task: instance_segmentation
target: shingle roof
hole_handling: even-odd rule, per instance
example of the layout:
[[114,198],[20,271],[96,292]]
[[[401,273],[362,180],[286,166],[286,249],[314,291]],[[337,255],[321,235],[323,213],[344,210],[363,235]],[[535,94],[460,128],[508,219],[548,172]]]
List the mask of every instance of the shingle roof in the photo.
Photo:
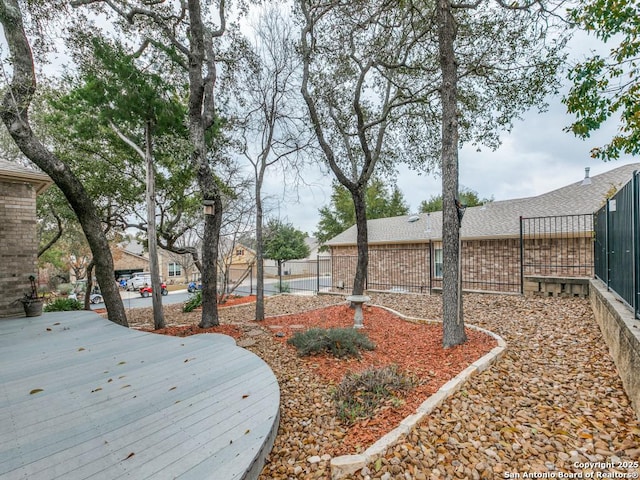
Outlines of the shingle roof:
[[36,189],[36,193],[41,193],[53,183],[49,176],[37,170],[28,168],[23,166],[18,163],[0,159],[0,179],[9,180],[15,182],[20,182],[31,183]]
[[[608,192],[614,187],[619,188],[630,180],[634,171],[640,169],[640,162],[622,166],[596,176],[591,177],[591,183],[584,186],[582,180],[539,196],[492,202],[482,206],[467,208],[462,223],[461,238],[468,239],[518,236],[520,231],[519,217],[540,217],[585,214],[594,212],[604,204]],[[442,212],[434,212],[371,220],[368,221],[368,238],[370,244],[406,243],[423,242],[430,240],[440,240],[442,236]],[[356,229],[355,225],[327,242],[328,246],[351,245],[356,244]],[[409,218],[418,216],[417,220],[410,222]]]

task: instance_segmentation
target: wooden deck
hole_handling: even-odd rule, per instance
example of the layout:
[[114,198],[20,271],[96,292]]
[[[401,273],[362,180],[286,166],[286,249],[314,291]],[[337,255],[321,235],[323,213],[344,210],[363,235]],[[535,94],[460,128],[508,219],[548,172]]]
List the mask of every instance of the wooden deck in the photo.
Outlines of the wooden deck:
[[256,478],[273,443],[279,420],[279,388],[274,374],[262,360],[247,350],[237,347],[230,337],[212,334],[180,338],[140,332],[116,325],[90,312],[59,312],[32,318],[0,319],[0,479],[52,480],[57,479],[211,479],[218,480]]

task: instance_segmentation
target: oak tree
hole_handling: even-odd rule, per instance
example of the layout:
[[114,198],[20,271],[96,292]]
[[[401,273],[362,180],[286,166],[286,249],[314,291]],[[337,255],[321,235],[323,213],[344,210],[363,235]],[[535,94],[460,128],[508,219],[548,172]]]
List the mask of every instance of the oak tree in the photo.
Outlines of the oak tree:
[[102,291],[110,320],[124,326],[128,326],[125,310],[117,287],[113,277],[113,260],[111,256],[107,239],[92,199],[69,167],[48,149],[34,133],[30,123],[29,109],[35,93],[36,85],[35,69],[31,46],[24,26],[22,6],[17,0],[1,0],[0,5],[0,22],[3,28],[8,47],[13,70],[0,105],[0,116],[9,133],[24,155],[48,174],[64,194],[79,220],[92,252],[98,281]]
[[593,157],[605,160],[617,159],[621,154],[636,155],[640,154],[640,78],[639,74],[640,44],[638,40],[640,33],[640,8],[637,2],[630,0],[596,0],[579,2],[570,12],[571,19],[580,27],[604,42],[614,42],[608,56],[595,54],[574,66],[569,73],[569,80],[573,83],[570,91],[563,99],[568,111],[576,116],[576,120],[567,129],[580,138],[587,138],[605,122],[617,113],[619,125],[617,132],[608,144],[593,148],[591,152]]

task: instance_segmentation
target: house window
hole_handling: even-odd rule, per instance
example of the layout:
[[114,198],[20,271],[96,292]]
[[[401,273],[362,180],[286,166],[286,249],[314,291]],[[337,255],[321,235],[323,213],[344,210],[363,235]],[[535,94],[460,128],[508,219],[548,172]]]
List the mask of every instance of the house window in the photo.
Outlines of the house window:
[[236,250],[235,255],[238,256],[243,256],[244,254],[244,249],[239,248],[237,249]]
[[170,262],[168,265],[168,276],[171,277],[177,277],[182,276],[182,268],[180,264],[174,262]]
[[443,260],[443,252],[442,248],[435,248],[434,251],[434,277],[437,278],[442,278]]

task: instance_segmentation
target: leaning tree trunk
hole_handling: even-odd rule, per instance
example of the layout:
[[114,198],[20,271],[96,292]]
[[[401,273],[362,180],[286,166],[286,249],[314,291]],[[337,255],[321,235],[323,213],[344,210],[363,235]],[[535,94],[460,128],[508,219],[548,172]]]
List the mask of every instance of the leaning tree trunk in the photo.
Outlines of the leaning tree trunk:
[[437,12],[440,66],[442,74],[441,101],[442,105],[442,169],[443,197],[443,348],[450,347],[464,343],[466,339],[462,310],[462,292],[460,288],[460,272],[459,268],[460,250],[460,223],[456,201],[458,193],[458,146],[459,140],[457,98],[457,67],[455,57],[454,44],[456,36],[456,26],[451,9],[450,0],[438,0]]
[[352,197],[355,209],[357,234],[357,261],[353,287],[352,295],[363,295],[367,284],[368,258],[368,235],[366,209],[366,202],[364,196],[364,187],[351,192]]
[[24,28],[20,8],[17,0],[1,0],[0,5],[0,17],[11,56],[13,71],[11,82],[3,97],[0,115],[15,143],[26,156],[50,176],[63,193],[78,218],[92,253],[98,282],[103,296],[110,320],[124,326],[128,326],[124,308],[114,276],[114,265],[108,242],[102,228],[102,224],[91,199],[82,185],[68,167],[54,155],[37,139],[30,126],[28,116],[28,110],[36,88],[35,74],[32,54]]

